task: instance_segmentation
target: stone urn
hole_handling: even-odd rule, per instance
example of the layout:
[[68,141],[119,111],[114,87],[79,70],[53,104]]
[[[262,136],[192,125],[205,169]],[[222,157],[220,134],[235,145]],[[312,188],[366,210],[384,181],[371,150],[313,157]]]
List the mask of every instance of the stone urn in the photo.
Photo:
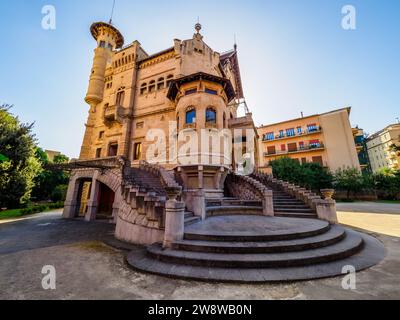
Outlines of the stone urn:
[[332,200],[333,194],[334,196],[335,190],[333,189],[321,189],[320,191],[324,199],[328,200]]
[[166,192],[169,200],[176,200],[179,195],[181,194],[182,190],[183,189],[179,186],[175,187],[166,187]]

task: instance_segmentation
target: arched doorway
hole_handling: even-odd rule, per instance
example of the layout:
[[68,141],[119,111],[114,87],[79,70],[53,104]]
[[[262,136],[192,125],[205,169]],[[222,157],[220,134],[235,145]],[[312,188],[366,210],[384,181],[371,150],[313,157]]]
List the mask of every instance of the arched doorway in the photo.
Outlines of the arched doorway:
[[114,202],[115,198],[115,194],[109,187],[102,183],[100,183],[99,191],[97,200],[98,204],[97,209],[96,219],[112,219],[113,207]]

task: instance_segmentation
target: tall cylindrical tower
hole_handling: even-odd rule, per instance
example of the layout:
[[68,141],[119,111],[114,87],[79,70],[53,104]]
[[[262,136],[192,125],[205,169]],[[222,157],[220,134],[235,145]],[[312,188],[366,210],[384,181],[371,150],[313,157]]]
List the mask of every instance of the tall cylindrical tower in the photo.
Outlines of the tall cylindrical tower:
[[95,22],[90,29],[92,34],[98,45],[94,52],[95,52],[88,90],[85,100],[90,105],[99,103],[103,100],[104,86],[104,79],[107,63],[110,59],[113,50],[123,47],[124,39],[122,35],[115,27],[110,24],[102,22]]
[[97,22],[92,24],[90,31],[97,43],[97,47],[94,51],[94,55],[93,64],[90,77],[89,84],[85,100],[90,105],[90,109],[84,137],[81,149],[80,159],[90,159],[95,157],[91,149],[92,142],[96,117],[96,106],[103,101],[105,81],[105,74],[108,62],[112,57],[113,50],[121,48],[124,43],[124,39],[122,35],[115,27],[108,23],[101,22]]

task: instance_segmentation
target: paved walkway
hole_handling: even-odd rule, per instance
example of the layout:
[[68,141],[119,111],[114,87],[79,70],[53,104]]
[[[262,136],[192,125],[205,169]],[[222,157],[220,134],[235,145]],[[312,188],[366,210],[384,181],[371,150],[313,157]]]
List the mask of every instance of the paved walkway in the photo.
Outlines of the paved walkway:
[[[61,220],[61,211],[55,211],[19,221],[0,224],[0,299],[179,299],[191,299],[195,300],[210,299],[371,299],[400,299],[400,238],[381,235],[376,235],[386,246],[388,254],[384,262],[370,269],[357,274],[357,290],[350,291],[341,288],[342,277],[321,280],[275,285],[266,284],[256,285],[213,284],[171,279],[136,272],[127,267],[124,253],[104,245],[101,241],[114,227],[102,222],[89,223],[75,220]],[[42,275],[41,270],[44,265],[54,265],[57,273],[56,290],[45,291],[41,286]]]
[[337,205],[339,222],[347,225],[352,226],[373,232],[396,237],[400,237],[400,204],[391,204],[367,202],[357,202],[353,203],[338,203]]

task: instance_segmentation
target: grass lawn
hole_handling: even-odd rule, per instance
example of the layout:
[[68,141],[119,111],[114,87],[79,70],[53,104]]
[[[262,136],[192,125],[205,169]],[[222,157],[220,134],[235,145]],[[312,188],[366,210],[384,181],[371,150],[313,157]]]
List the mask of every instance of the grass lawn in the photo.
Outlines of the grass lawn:
[[57,209],[63,208],[64,205],[63,202],[58,202],[56,203],[50,203],[46,205],[38,205],[32,206],[26,209],[13,209],[2,211],[0,213],[0,220],[19,218],[19,217],[26,216],[43,212],[51,211]]
[[21,209],[14,209],[12,210],[7,210],[0,212],[0,220],[16,218],[23,216]]
[[393,204],[400,204],[400,200],[378,200],[380,201],[376,201],[376,203],[380,203]]

